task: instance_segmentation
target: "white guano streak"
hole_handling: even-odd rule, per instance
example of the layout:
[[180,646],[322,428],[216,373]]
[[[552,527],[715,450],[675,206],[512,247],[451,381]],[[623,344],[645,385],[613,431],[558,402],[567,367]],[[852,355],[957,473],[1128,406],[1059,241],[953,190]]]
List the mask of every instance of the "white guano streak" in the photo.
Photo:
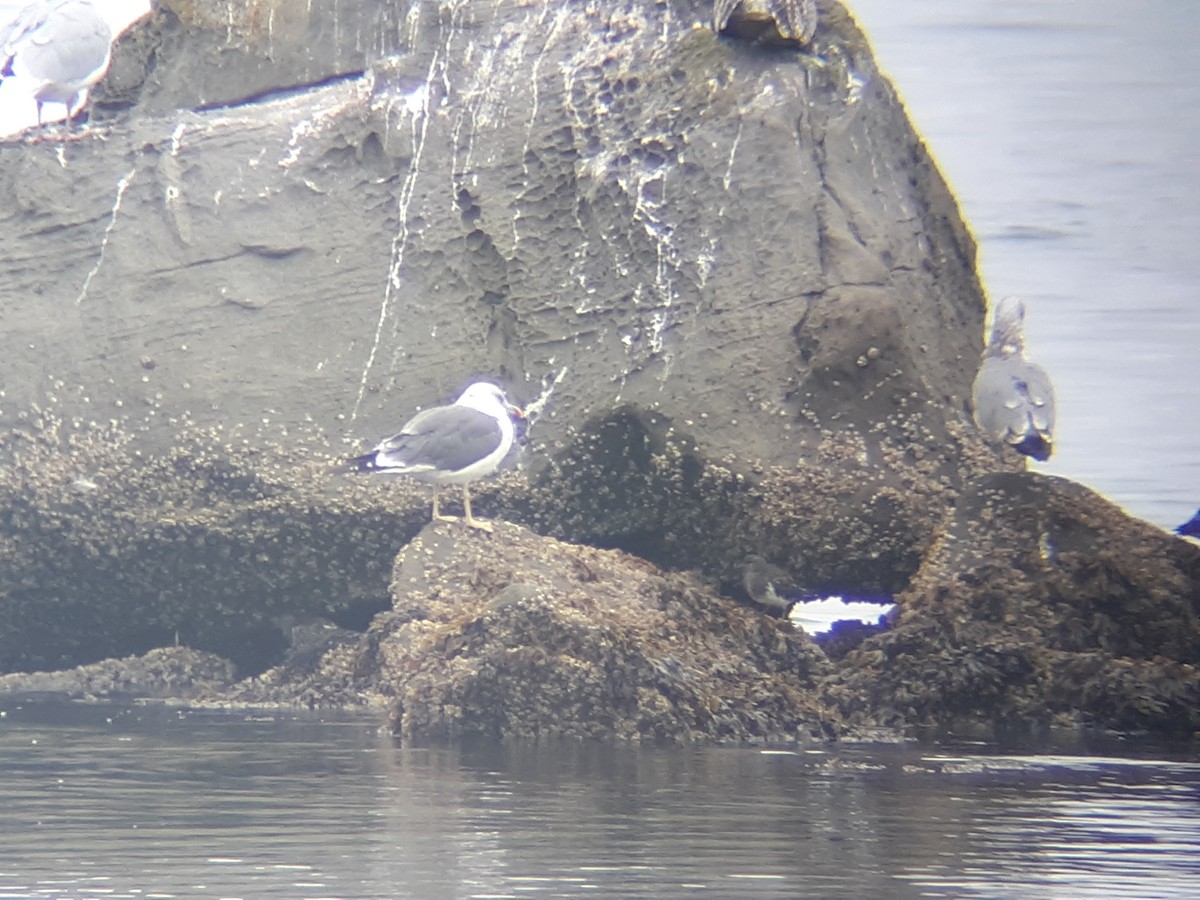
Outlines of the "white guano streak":
[[112,232],[116,224],[124,196],[137,171],[136,166],[128,171],[118,182],[116,196],[110,214],[110,219],[103,232],[99,253],[96,262],[85,278],[80,291],[75,301],[76,306],[81,304],[88,292],[91,282],[101,267]]
[[400,275],[409,234],[408,214],[420,170],[430,115],[429,108],[432,84],[443,56],[441,46],[433,54],[425,80],[420,86],[402,98],[402,113],[411,118],[413,151],[409,168],[401,188],[397,204],[399,227],[391,245],[391,259],[372,343],[363,371],[357,396],[351,415],[351,421],[356,419],[366,392],[368,381],[382,338],[384,326],[391,310],[393,293],[400,288]]

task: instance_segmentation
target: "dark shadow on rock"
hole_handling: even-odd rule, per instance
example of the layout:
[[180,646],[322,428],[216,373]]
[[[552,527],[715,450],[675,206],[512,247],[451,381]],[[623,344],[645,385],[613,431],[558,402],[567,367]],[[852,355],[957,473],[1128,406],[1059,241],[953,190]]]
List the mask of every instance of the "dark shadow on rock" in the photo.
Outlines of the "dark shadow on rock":
[[743,458],[706,459],[691,431],[702,432],[703,423],[676,424],[662,415],[627,407],[586,423],[564,451],[539,462],[527,493],[510,505],[500,498],[500,509],[538,531],[589,545],[622,549],[669,569],[700,571],[727,584],[738,584],[746,557],[758,553],[787,563],[788,570],[816,592],[891,595],[909,583],[953,493],[949,485],[918,466],[890,471],[867,462],[861,442],[848,435],[830,436],[815,451],[813,463],[771,467]]
[[854,620],[838,621],[826,632],[815,636],[814,640],[831,661],[839,661],[870,637],[887,631],[889,626],[885,624],[870,624]]

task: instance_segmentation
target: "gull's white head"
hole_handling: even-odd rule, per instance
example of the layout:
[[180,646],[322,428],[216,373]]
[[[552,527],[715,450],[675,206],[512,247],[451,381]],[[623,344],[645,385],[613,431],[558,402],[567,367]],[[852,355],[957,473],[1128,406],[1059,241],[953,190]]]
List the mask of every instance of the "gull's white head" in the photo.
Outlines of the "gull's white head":
[[501,388],[491,382],[475,382],[468,386],[459,396],[454,404],[468,407],[498,418],[524,418],[524,412],[508,400]]
[[1006,356],[1022,352],[1024,348],[1023,325],[1025,310],[1023,302],[1018,297],[1010,296],[1001,300],[994,311],[991,335],[984,355],[993,356]]

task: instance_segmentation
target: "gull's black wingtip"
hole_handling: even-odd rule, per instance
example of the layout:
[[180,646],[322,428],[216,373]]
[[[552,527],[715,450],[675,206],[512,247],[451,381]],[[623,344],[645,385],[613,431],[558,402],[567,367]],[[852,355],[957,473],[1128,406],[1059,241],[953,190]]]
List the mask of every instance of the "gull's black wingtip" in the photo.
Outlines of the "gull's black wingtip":
[[349,458],[344,461],[343,468],[353,471],[362,472],[371,472],[378,471],[380,467],[377,462],[377,454],[374,452],[369,453]]
[[1013,444],[1015,450],[1040,462],[1048,461],[1052,453],[1052,444],[1044,436],[1037,434],[1031,434],[1024,437],[1020,442]]

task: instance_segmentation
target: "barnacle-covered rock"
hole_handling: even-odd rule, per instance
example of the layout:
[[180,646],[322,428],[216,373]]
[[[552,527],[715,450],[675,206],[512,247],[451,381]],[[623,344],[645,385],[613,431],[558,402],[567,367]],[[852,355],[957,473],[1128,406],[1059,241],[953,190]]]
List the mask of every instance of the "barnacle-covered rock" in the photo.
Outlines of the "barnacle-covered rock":
[[1200,549],[1128,514],[1078,483],[1030,473],[1008,473],[982,477],[965,492],[909,588],[897,597],[900,610],[894,629],[866,640],[841,661],[829,693],[852,718],[861,713],[872,721],[1027,730],[1060,724],[1187,735],[1200,730]]
[[[5,366],[0,432],[22,432],[34,405],[51,406],[83,443],[60,457],[15,438],[0,448],[0,563],[0,669],[68,666],[175,642],[228,654],[247,672],[279,660],[287,643],[278,617],[308,614],[362,627],[383,600],[389,559],[427,516],[427,495],[402,482],[386,488],[329,480],[328,459],[357,440],[391,432],[411,410],[448,396],[477,374],[501,380],[513,398],[534,409],[517,482],[479,485],[480,508],[554,537],[632,551],[661,566],[736,585],[746,552],[761,552],[820,586],[899,590],[914,571],[942,508],[976,464],[959,432],[984,315],[971,238],[937,169],[849,13],[833,0],[816,9],[806,0],[745,0],[726,14],[711,2],[385,4],[359,0],[271,9],[243,0],[167,3],[117,56],[107,131],[64,147],[38,141],[4,147],[0,248],[0,288],[16,328],[0,333]],[[812,43],[808,53],[758,53],[695,25],[713,14],[725,25],[773,9],[787,39]],[[91,440],[113,422],[137,444],[110,448]],[[197,427],[182,439],[175,423],[187,415]]]
[[402,736],[576,737],[685,740],[789,740],[833,737],[841,732],[840,721],[820,700],[815,685],[831,666],[811,640],[788,624],[742,608],[688,575],[663,573],[644,561],[622,553],[563,543],[499,522],[494,535],[483,537],[442,525],[428,526],[397,558],[392,585],[394,609],[376,618],[366,642],[360,672],[376,693],[392,696],[392,725]]
[[13,673],[0,675],[0,694],[15,696],[51,696],[67,699],[91,701],[120,701],[135,698],[155,698],[175,700],[193,700],[225,692],[234,685],[236,678],[235,666],[228,660],[214,654],[183,647],[165,647],[152,650],[143,655],[112,659],[50,672]]
[[397,546],[417,532],[428,515],[428,493],[411,484],[372,485],[336,472],[329,450],[314,438],[285,433],[247,443],[235,429],[180,427],[167,449],[149,454],[136,447],[136,437],[115,426],[73,427],[42,409],[8,435],[8,464],[0,467],[0,672],[63,668],[180,644],[235,660],[242,672],[257,672],[282,659],[290,642],[280,618],[321,616],[361,627],[386,604],[388,571]]

